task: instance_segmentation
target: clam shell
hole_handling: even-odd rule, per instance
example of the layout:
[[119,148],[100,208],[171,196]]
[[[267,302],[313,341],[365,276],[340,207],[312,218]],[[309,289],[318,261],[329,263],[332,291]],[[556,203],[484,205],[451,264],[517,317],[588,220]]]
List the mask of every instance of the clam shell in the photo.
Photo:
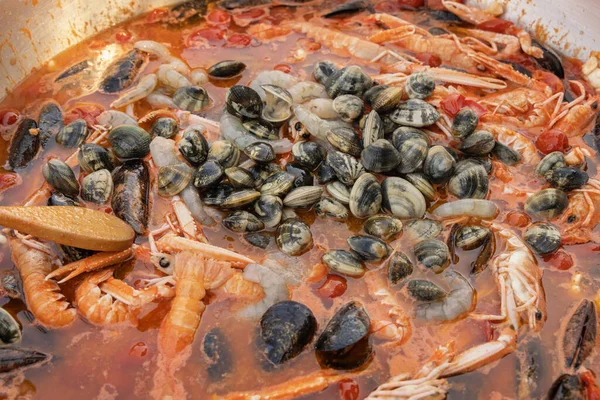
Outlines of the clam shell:
[[349,206],[353,215],[358,218],[364,218],[378,213],[381,208],[382,200],[382,190],[378,180],[375,176],[369,173],[365,173],[359,177],[353,186],[349,198]]
[[209,160],[201,165],[195,172],[193,178],[193,183],[195,187],[202,189],[207,188],[220,182],[224,174],[224,169],[217,161]]
[[472,134],[476,129],[479,122],[478,116],[472,109],[468,108],[463,108],[458,112],[454,118],[452,126],[452,133],[455,137],[460,138],[465,138]]
[[561,214],[566,208],[568,204],[568,197],[561,189],[543,189],[528,198],[524,207],[526,212],[543,218],[551,219]]
[[365,274],[365,269],[361,261],[357,256],[350,252],[345,250],[334,250],[324,254],[322,257],[324,263],[335,272],[352,277],[361,277]]
[[415,186],[423,195],[427,200],[432,201],[436,200],[436,192],[433,186],[429,181],[425,175],[421,173],[410,173],[405,175],[405,179]]
[[536,253],[543,255],[551,253],[557,250],[561,244],[561,235],[558,229],[553,225],[549,223],[536,223],[527,228],[524,234],[524,238],[527,244],[536,251]]
[[240,208],[248,205],[254,202],[260,197],[260,193],[254,190],[248,189],[243,189],[241,190],[235,191],[225,198],[225,200],[220,204],[221,208]]
[[316,203],[320,199],[323,192],[323,188],[316,186],[303,186],[294,189],[289,192],[285,197],[283,201],[284,206],[294,208],[301,208],[310,207]]
[[385,114],[391,111],[397,107],[402,100],[403,88],[394,86],[385,88],[379,91],[372,97],[371,102],[372,107],[376,112]]
[[445,291],[435,284],[429,281],[425,280],[416,279],[408,282],[407,289],[409,294],[416,300],[421,301],[429,302],[443,299],[446,295]]
[[386,243],[379,239],[369,236],[365,236],[357,235],[359,236],[354,236],[347,239],[348,244],[352,251],[358,255],[363,260],[370,262],[378,262],[388,257],[391,251],[391,249]]
[[459,198],[471,198],[482,199],[487,196],[489,185],[489,180],[486,171],[481,165],[465,164],[462,161],[457,164],[455,171],[448,184],[448,191]]
[[327,164],[332,167],[338,179],[343,183],[347,185],[352,185],[364,171],[363,165],[355,158],[350,155],[337,151],[330,151],[327,155]]
[[241,74],[246,68],[246,64],[240,61],[232,60],[225,60],[217,63],[213,65],[208,69],[207,73],[211,78],[222,79],[228,79],[233,78]]
[[366,170],[373,172],[380,173],[392,171],[394,169],[400,164],[401,160],[400,154],[389,141],[383,139],[379,139],[363,150],[361,154],[361,161]]
[[339,115],[342,120],[346,122],[351,122],[360,118],[364,111],[364,104],[361,98],[350,94],[345,95],[341,95],[335,98],[332,104],[333,108]]
[[293,188],[295,180],[295,176],[287,172],[278,172],[268,177],[265,181],[260,190],[261,194],[265,195],[268,194],[278,196],[282,196],[289,192]]
[[326,81],[336,72],[340,70],[336,66],[333,62],[326,60],[322,60],[324,61],[319,61],[315,63],[313,70],[313,75],[316,81],[320,84],[325,85]]
[[167,197],[176,195],[186,188],[190,183],[193,174],[190,168],[186,164],[180,163],[182,164],[169,165],[160,167],[158,171],[157,183],[159,195]]
[[476,155],[486,155],[492,151],[496,143],[493,134],[488,131],[482,130],[478,130],[463,139],[462,143],[459,145],[459,149],[463,152],[467,154]]
[[145,131],[143,129],[136,126],[126,125],[122,125],[111,130],[108,136],[108,139],[116,156],[121,159],[139,159],[145,157],[150,151],[150,142],[152,141],[152,137]]
[[222,220],[222,225],[226,228],[234,232],[242,233],[245,232],[253,232],[258,231],[263,229],[265,225],[261,220],[252,214],[246,211],[234,211]]
[[371,77],[367,74],[358,66],[351,65],[343,68],[331,74],[324,85],[330,98],[334,99],[340,95],[349,94],[362,97],[366,90],[370,89],[373,83]]
[[225,101],[227,110],[230,114],[234,115],[240,118],[258,119],[262,114],[263,104],[262,100],[256,91],[246,86],[236,85],[229,88],[227,92]]
[[111,171],[114,169],[114,160],[112,155],[108,149],[93,143],[87,143],[80,146],[78,154],[78,158],[79,164],[82,170],[88,173],[104,169]]
[[365,222],[362,229],[368,234],[379,238],[383,240],[389,240],[396,237],[402,230],[403,226],[402,221],[394,217],[380,214],[369,217]]
[[79,193],[80,186],[72,169],[65,163],[57,159],[51,159],[43,166],[42,171],[43,175],[47,183],[55,189],[67,196],[76,197]]
[[391,120],[397,124],[414,127],[426,127],[434,124],[440,117],[439,112],[432,105],[422,100],[412,99],[402,103],[389,115]]
[[280,197],[269,195],[261,195],[254,205],[254,210],[256,214],[264,223],[265,227],[269,228],[273,228],[277,226],[282,219],[283,215],[283,203]]
[[397,250],[390,258],[388,264],[388,280],[391,285],[395,285],[399,283],[405,279],[413,273],[414,269],[413,263],[411,261],[405,254]]
[[88,129],[86,121],[82,119],[77,119],[62,128],[56,137],[56,142],[61,145],[68,148],[73,148],[77,147],[82,144],[85,139],[88,135]]
[[255,180],[252,174],[247,170],[243,168],[239,167],[231,167],[224,170],[225,174],[232,185],[237,188],[253,188],[255,185]]
[[383,181],[382,188],[383,199],[382,204],[383,209],[391,213],[395,216],[401,218],[422,218],[426,210],[426,203],[424,198],[420,191],[409,182],[401,178],[395,177],[388,177]]
[[435,81],[432,76],[424,72],[418,72],[411,74],[405,85],[405,90],[407,94],[410,99],[424,99],[428,97],[432,94],[435,89]]
[[86,176],[81,183],[81,196],[83,200],[98,204],[105,204],[110,198],[114,187],[112,177],[110,171],[103,169],[94,172]]
[[238,164],[241,154],[239,150],[234,143],[228,140],[216,140],[210,144],[210,148],[208,152],[208,160],[214,160],[225,168],[235,166]]
[[262,142],[256,142],[248,146],[243,149],[244,154],[256,162],[261,163],[268,163],[275,160],[276,156],[275,152],[273,148],[270,144]]
[[277,229],[276,240],[278,248],[284,253],[290,256],[297,256],[309,250],[313,245],[312,234],[308,225],[305,223],[297,219],[290,218],[283,221]]
[[189,163],[194,166],[199,166],[205,162],[208,156],[209,146],[208,142],[203,134],[207,129],[201,125],[192,125],[184,130],[180,139],[177,144],[178,150]]
[[450,263],[450,253],[447,245],[442,241],[435,239],[425,239],[415,244],[414,251],[417,261],[427,268],[432,270],[436,273],[441,273],[447,268]]
[[349,215],[348,209],[340,202],[332,198],[327,197],[323,197],[315,206],[315,210],[317,215],[327,217],[336,220],[341,221],[346,221]]
[[588,182],[589,178],[588,174],[584,171],[571,167],[560,167],[552,169],[545,174],[545,178],[552,186],[565,191],[571,191],[582,187]]
[[439,184],[445,182],[451,175],[455,167],[456,161],[446,148],[442,146],[437,145],[430,148],[425,159],[423,166],[423,171],[428,178],[434,183]]
[[378,113],[373,109],[365,118],[362,130],[362,139],[363,147],[366,148],[377,140],[384,137],[383,127],[383,123]]
[[203,88],[199,86],[187,86],[179,88],[174,94],[172,98],[174,103],[181,109],[187,111],[194,113],[198,113],[206,108],[210,105],[210,98],[207,91]]
[[326,157],[327,153],[326,149],[321,145],[317,143],[304,141],[301,141],[294,144],[292,148],[292,153],[294,156],[295,161],[308,168],[312,170],[316,169]]
[[545,177],[546,173],[556,168],[563,168],[567,166],[565,158],[562,152],[557,151],[548,154],[539,162],[537,166],[535,171],[536,175],[541,177]]
[[326,187],[327,192],[337,200],[341,202],[342,204],[349,205],[351,193],[349,188],[341,182],[337,181],[329,183]]
[[356,157],[360,156],[362,149],[362,143],[360,137],[350,128],[340,127],[338,128],[334,128],[327,133],[327,139],[332,146],[344,153],[346,153]]

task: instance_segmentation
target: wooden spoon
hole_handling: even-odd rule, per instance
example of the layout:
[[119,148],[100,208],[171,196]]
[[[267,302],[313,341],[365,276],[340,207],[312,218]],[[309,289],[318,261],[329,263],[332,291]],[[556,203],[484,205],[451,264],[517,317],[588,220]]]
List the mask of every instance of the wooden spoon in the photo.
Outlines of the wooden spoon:
[[0,225],[46,240],[69,246],[96,251],[121,251],[130,248],[136,235],[133,230],[127,223],[112,215],[98,211],[81,207],[61,206],[36,206],[34,207],[0,207]]

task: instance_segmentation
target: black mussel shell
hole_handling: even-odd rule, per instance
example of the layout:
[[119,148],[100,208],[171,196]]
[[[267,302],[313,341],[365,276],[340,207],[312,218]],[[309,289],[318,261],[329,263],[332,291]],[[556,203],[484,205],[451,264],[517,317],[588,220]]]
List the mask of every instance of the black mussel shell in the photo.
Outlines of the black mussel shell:
[[583,400],[586,398],[585,393],[585,387],[578,375],[563,374],[553,383],[548,393],[547,400]]
[[559,78],[564,80],[565,75],[563,66],[559,56],[552,50],[546,47],[539,42],[533,39],[533,45],[540,48],[542,50],[543,54],[542,58],[536,59],[537,63],[543,68],[551,72]]
[[112,175],[113,179],[114,188],[112,200],[112,208],[115,215],[129,224],[138,235],[144,235],[148,224],[148,200],[150,180],[149,172],[144,162],[140,160],[132,160],[126,162],[114,170]]
[[143,52],[136,49],[132,50],[123,57],[117,60],[106,69],[104,73],[103,78],[99,86],[100,91],[107,93],[118,93],[130,87],[138,75],[142,67],[147,59],[147,55]]
[[25,118],[21,121],[14,135],[9,148],[8,163],[8,169],[13,170],[25,167],[28,163],[34,159],[38,152],[41,144],[40,137],[38,134],[33,131],[37,128],[36,122],[32,119]]
[[0,373],[8,372],[34,365],[46,361],[49,357],[48,355],[34,350],[24,349],[16,347],[0,347]]
[[225,334],[218,328],[213,328],[205,335],[202,347],[204,356],[207,358],[208,362],[207,373],[211,381],[220,381],[228,374],[232,372],[233,368],[233,359],[229,342]]
[[577,370],[589,356],[595,347],[597,331],[597,316],[595,302],[583,298],[575,311],[571,316],[566,326],[562,339],[561,348],[563,359],[564,367]]

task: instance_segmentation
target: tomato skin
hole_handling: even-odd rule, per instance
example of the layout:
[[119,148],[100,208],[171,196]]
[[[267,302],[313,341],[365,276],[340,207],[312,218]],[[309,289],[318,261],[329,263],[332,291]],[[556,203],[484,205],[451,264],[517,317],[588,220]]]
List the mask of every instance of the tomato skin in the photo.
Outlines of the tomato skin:
[[398,0],[398,3],[402,6],[408,7],[411,8],[419,8],[424,6],[425,0]]
[[241,48],[246,47],[251,44],[252,40],[252,39],[249,35],[245,34],[236,33],[229,36],[228,36],[227,40],[226,47],[234,47]]
[[19,175],[15,173],[7,172],[8,173],[4,173],[0,174],[0,192],[2,192],[20,183]]
[[569,147],[569,143],[568,138],[565,133],[557,129],[551,129],[541,133],[536,140],[535,144],[539,151],[544,154],[548,154],[552,152],[557,151],[564,152]]
[[344,294],[347,289],[347,282],[345,278],[338,275],[328,274],[325,282],[316,290],[321,297],[330,299],[338,297]]
[[231,20],[231,17],[226,11],[217,9],[212,11],[206,16],[206,20],[208,24],[214,26],[225,25],[229,25]]
[[217,28],[203,28],[191,33],[186,40],[186,47],[194,47],[197,45],[201,45],[207,42],[217,42],[223,40],[225,36],[225,31],[221,29]]
[[535,70],[532,75],[533,79],[543,82],[548,85],[554,94],[560,92],[564,92],[564,86],[561,80],[555,75],[547,71],[539,70]]
[[20,116],[20,112],[18,110],[14,109],[2,109],[4,110],[0,110],[0,126],[3,127],[8,127],[18,122]]
[[115,38],[118,43],[122,44],[127,43],[131,40],[132,36],[132,35],[129,31],[123,30],[121,30],[115,34]]
[[586,390],[587,396],[587,400],[600,400],[600,387],[597,386],[595,382],[595,378],[594,374],[590,371],[586,371],[579,376],[584,385]]
[[422,52],[424,53],[416,53],[415,56],[418,60],[431,67],[438,67],[442,64],[442,60],[441,59],[438,55],[426,52]]
[[283,72],[287,74],[288,74],[292,71],[292,67],[290,65],[286,64],[276,64],[273,69],[276,70]]
[[484,30],[493,32],[498,33],[506,33],[507,30],[513,26],[512,22],[499,18],[495,18],[476,25],[476,29]]
[[133,357],[141,358],[146,356],[148,351],[148,349],[147,345],[143,342],[139,342],[134,345],[130,348],[129,355]]
[[530,217],[526,214],[522,212],[518,211],[512,211],[507,214],[506,218],[506,222],[510,225],[516,227],[520,227],[522,228],[528,226],[531,221]]
[[234,15],[236,19],[256,19],[261,17],[267,13],[262,9],[258,8],[254,8],[242,13]]
[[564,271],[568,270],[573,266],[574,262],[572,256],[563,249],[562,248],[549,255],[543,256],[544,260],[550,264],[554,268],[558,270]]
[[64,119],[65,125],[70,123],[78,119],[84,119],[87,123],[89,128],[90,127],[96,124],[96,117],[104,111],[104,107],[96,104],[90,103],[78,103],[65,112]]
[[340,398],[343,400],[357,400],[359,396],[360,389],[358,384],[352,379],[347,378],[340,381],[338,385],[339,385]]
[[462,108],[466,107],[471,109],[480,117],[488,112],[485,108],[475,101],[466,98],[460,94],[453,94],[448,96],[440,102],[440,106],[449,116],[454,117]]

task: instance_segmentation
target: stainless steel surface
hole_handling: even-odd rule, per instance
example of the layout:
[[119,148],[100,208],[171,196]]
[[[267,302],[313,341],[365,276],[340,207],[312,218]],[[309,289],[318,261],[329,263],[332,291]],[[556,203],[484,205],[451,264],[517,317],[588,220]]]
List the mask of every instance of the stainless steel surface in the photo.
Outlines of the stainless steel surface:
[[[35,68],[43,64],[60,52],[80,41],[115,24],[156,7],[178,3],[182,0],[0,0],[0,98]],[[600,50],[600,2],[595,0],[500,0],[507,10],[506,17],[527,27],[534,35],[541,35],[543,39],[573,55],[585,60],[591,50]],[[469,3],[487,4],[493,0],[470,0]]]

